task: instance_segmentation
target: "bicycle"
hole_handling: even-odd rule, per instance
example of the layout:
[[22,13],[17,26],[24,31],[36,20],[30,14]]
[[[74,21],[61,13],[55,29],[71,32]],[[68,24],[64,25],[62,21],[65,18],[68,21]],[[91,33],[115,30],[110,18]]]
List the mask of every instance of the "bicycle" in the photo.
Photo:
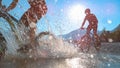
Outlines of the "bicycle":
[[91,46],[93,45],[97,51],[99,51],[101,46],[100,38],[96,39],[98,38],[95,38],[94,34],[90,32],[90,34],[86,34],[83,36],[82,36],[80,40],[77,40],[77,46],[79,49],[80,50],[83,52],[88,52],[89,51]]
[[7,49],[6,45],[6,41],[3,35],[3,33],[2,35],[0,31],[0,60],[5,56],[5,52]]
[[[37,35],[36,38],[34,39],[34,41],[37,44],[34,46],[34,48],[32,46],[31,44],[28,43],[28,44],[25,44],[24,46],[17,50],[17,52],[26,53],[29,52],[30,49],[32,49],[32,48],[34,49],[35,47],[38,47],[36,45],[40,45],[41,43],[48,44],[42,41],[48,40],[48,38],[52,36],[52,38],[55,38],[55,36],[51,33],[47,31],[46,32],[42,32]],[[31,46],[30,46],[31,45]]]
[[[19,39],[20,35],[19,37],[19,32],[16,30],[18,30],[18,26],[20,26],[19,22],[20,23],[21,22],[14,17],[2,9],[6,9],[5,8],[4,6],[0,6],[0,18],[1,18],[5,19],[10,26],[12,32],[16,39],[15,41],[18,42],[20,49],[16,50],[19,51],[24,50],[22,51],[26,50],[25,51],[27,50],[28,52],[29,48],[30,48],[32,47],[28,45],[30,42],[26,44],[23,44],[20,38]],[[52,35],[53,34],[48,31],[44,31],[46,32],[42,32],[37,35],[34,40],[34,41],[36,44],[40,41],[37,40],[46,36]],[[21,44],[23,47],[20,47]],[[21,32],[22,32],[22,31],[21,30]],[[24,31],[23,30],[23,32],[24,32]],[[25,31],[25,33],[26,33],[26,32]],[[28,40],[28,39],[27,38],[27,40]],[[1,42],[0,41],[0,43],[1,43]]]

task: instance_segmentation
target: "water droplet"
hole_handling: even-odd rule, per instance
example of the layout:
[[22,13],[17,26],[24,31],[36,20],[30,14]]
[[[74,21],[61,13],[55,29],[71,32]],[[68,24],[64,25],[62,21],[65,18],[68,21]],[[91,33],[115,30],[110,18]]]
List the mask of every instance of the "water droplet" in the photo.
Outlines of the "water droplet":
[[32,58],[32,55],[30,55],[29,58]]
[[113,42],[113,39],[109,38],[108,40],[109,42]]
[[110,64],[107,65],[110,67]]
[[93,55],[89,56],[92,58],[95,56]]

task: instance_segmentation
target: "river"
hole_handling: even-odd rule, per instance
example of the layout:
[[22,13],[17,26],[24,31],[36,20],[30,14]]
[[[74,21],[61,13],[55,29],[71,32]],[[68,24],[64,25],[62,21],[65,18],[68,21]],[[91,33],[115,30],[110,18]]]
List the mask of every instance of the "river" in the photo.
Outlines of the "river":
[[[8,57],[8,56],[0,62],[0,68],[119,68],[120,66],[120,56],[118,54],[114,54],[106,52],[102,52],[104,51],[103,49],[100,53],[94,52],[84,53],[80,52],[75,55],[71,57],[56,57],[58,58],[54,57],[55,58],[51,57],[48,57],[44,58],[46,57],[33,58],[27,57],[29,58],[25,58],[14,56],[13,55]],[[107,43],[106,44],[106,45],[110,46]],[[103,44],[105,47],[105,43]],[[111,45],[113,45],[112,42]],[[115,43],[114,44],[115,46]]]

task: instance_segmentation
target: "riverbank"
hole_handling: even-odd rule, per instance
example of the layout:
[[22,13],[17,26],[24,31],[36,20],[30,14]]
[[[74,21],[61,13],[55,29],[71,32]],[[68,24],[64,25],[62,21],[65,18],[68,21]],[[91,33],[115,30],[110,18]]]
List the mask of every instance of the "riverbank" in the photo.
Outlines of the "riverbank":
[[116,42],[118,43],[102,43],[101,48],[101,50],[100,51],[104,53],[107,53],[116,55],[120,55],[120,42]]

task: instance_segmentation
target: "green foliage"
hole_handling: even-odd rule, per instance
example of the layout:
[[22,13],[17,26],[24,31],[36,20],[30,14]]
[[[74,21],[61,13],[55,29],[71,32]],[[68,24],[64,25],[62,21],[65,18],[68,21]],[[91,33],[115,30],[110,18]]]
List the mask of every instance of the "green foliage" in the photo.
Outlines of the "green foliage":
[[119,29],[115,31],[112,32],[108,31],[107,31],[104,29],[101,34],[100,37],[101,41],[104,42],[110,42],[109,39],[112,39],[114,43],[115,42],[120,42],[120,30]]

